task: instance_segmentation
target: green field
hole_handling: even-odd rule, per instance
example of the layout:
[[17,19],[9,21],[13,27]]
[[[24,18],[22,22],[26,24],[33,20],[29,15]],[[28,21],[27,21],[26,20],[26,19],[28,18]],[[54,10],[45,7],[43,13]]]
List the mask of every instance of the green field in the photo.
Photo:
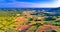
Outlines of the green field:
[[[31,11],[25,11],[21,12],[17,11],[0,11],[0,32],[60,32],[60,16],[46,16],[46,14],[42,13],[38,14],[34,13],[31,13],[34,11],[29,12]],[[45,28],[44,29],[44,27],[45,27]],[[41,30],[40,31],[40,29],[41,29]]]

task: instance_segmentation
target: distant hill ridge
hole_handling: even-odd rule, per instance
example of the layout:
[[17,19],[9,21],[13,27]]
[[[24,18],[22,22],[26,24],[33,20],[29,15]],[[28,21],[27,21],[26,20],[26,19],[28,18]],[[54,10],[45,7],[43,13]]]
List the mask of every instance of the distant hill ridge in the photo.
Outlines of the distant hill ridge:
[[39,11],[41,11],[45,10],[43,11],[54,12],[60,12],[60,7],[58,8],[0,8],[0,11],[8,11],[6,10],[11,11],[26,11],[26,10],[30,11],[34,10]]

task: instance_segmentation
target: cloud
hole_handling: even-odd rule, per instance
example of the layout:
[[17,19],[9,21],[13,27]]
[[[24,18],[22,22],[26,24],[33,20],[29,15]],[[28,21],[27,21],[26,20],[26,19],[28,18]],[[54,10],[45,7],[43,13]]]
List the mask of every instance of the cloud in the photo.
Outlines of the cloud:
[[38,3],[42,3],[45,2],[43,3],[48,2],[53,2],[57,0],[15,0],[18,2],[33,2]]
[[49,3],[37,3],[25,2],[20,2],[20,6],[24,8],[27,8],[25,7],[30,8],[53,8],[60,7],[60,0],[57,1]]
[[58,7],[60,7],[60,0],[58,0]]
[[15,3],[0,3],[0,8],[19,8],[21,6],[19,5],[21,4],[17,3],[13,2]]

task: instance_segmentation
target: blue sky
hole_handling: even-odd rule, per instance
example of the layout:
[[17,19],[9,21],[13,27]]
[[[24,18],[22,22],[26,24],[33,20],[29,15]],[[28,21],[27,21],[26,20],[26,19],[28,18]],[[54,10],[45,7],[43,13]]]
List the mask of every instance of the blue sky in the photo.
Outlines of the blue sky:
[[60,7],[60,0],[0,0],[0,8],[51,8]]

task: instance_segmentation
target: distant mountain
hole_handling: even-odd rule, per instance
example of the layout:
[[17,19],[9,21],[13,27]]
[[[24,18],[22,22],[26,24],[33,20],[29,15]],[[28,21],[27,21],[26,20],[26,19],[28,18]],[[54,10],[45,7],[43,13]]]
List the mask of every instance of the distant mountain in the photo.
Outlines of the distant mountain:
[[58,8],[53,8],[48,11],[50,12],[60,12],[60,7]]
[[21,8],[21,10],[31,10],[42,11],[44,10],[50,12],[60,12],[60,7],[58,8]]
[[58,8],[0,8],[0,11],[8,11],[6,10],[11,11],[15,11],[13,10],[18,11],[30,11],[34,10],[39,11],[44,11],[42,10],[49,12],[60,12],[60,7]]

